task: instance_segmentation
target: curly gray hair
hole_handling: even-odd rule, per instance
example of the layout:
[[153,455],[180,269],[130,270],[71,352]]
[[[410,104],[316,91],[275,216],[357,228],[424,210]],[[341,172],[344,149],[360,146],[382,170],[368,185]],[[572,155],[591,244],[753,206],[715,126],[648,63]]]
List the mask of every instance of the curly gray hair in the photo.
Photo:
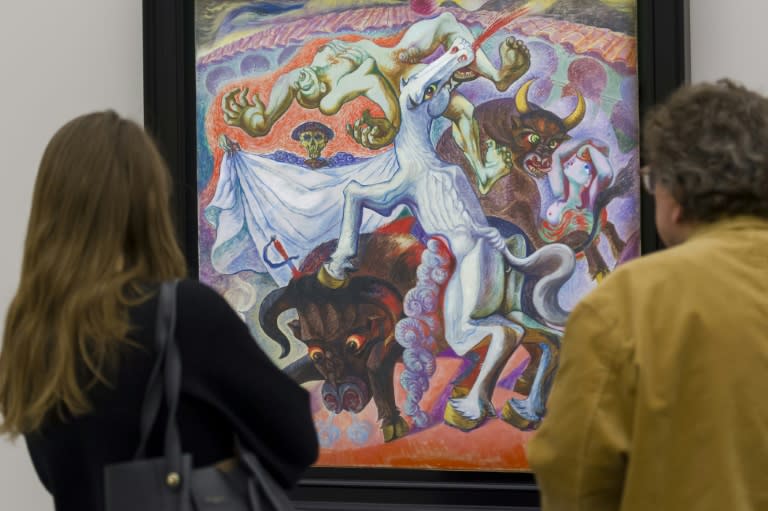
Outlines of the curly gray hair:
[[704,83],[681,88],[650,113],[645,120],[643,150],[653,178],[667,188],[682,206],[685,218],[691,221],[710,222],[726,217],[745,215],[768,217],[768,99],[729,80],[721,80],[715,83]]

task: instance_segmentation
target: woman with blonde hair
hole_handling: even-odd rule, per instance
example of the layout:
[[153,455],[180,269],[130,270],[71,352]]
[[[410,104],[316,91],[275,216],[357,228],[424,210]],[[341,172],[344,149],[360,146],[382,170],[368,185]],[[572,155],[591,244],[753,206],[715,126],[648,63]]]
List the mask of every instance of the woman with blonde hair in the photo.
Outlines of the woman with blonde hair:
[[[7,313],[0,363],[0,433],[25,437],[39,479],[53,495],[57,511],[100,511],[104,505],[103,469],[107,465],[131,459],[139,442],[139,421],[145,388],[156,357],[154,338],[158,284],[185,276],[185,260],[176,240],[169,210],[171,177],[153,142],[139,126],[109,111],[77,117],[59,130],[50,141],[43,156],[35,186],[19,286]],[[288,488],[317,457],[317,444],[307,393],[276,368],[253,340],[246,326],[218,293],[192,280],[182,280],[178,285],[176,336],[183,366],[182,387],[177,417],[184,451],[192,454],[196,466],[208,465],[233,456],[235,435],[248,449],[256,453],[273,476]],[[162,428],[155,428],[150,438],[147,456],[162,455]]]

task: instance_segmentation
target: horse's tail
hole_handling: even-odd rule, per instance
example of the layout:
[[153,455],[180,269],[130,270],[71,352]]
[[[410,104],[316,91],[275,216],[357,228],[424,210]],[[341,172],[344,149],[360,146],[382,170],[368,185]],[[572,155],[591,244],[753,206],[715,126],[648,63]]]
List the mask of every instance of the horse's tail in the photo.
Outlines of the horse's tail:
[[528,276],[539,277],[533,289],[532,303],[535,310],[543,320],[554,326],[564,326],[569,313],[560,306],[558,298],[558,292],[566,281],[572,276],[575,266],[575,255],[572,249],[564,244],[557,243],[544,246],[525,258],[520,258],[513,255],[505,245],[501,251],[513,270],[517,270]]

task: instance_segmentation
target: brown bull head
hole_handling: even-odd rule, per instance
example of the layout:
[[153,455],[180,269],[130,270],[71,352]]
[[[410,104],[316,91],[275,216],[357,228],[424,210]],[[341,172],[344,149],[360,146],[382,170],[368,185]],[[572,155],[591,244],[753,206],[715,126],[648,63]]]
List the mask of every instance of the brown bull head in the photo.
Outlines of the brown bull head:
[[[365,276],[352,278],[346,287],[339,289],[329,289],[318,282],[315,275],[306,275],[293,280],[285,287],[274,290],[262,302],[259,312],[259,323],[264,332],[281,347],[281,359],[289,354],[291,343],[278,326],[278,320],[281,314],[289,310],[295,309],[299,311],[299,320],[290,325],[296,335],[303,340],[302,329],[311,328],[316,334],[338,330],[338,326],[345,327],[342,323],[355,320],[345,311],[356,310],[364,306],[371,307],[385,314],[390,323],[391,331],[402,314],[402,297],[394,286],[378,278]],[[317,339],[323,341],[327,339]]]
[[522,170],[533,178],[543,178],[552,168],[552,153],[563,143],[571,138],[567,132],[582,122],[586,113],[586,104],[582,95],[578,94],[576,107],[568,116],[562,118],[550,111],[529,102],[528,95],[533,79],[522,85],[516,94],[514,102],[516,112],[501,116],[492,122],[484,124],[484,130],[487,136],[510,150],[515,167]]
[[[573,112],[566,117],[562,119],[562,123],[566,131],[570,131],[582,121],[586,113],[586,103],[581,93],[577,93],[577,104]],[[522,116],[531,112],[531,108],[528,101],[528,93],[531,86],[535,80],[530,80],[522,85],[516,94],[515,101],[518,111]]]

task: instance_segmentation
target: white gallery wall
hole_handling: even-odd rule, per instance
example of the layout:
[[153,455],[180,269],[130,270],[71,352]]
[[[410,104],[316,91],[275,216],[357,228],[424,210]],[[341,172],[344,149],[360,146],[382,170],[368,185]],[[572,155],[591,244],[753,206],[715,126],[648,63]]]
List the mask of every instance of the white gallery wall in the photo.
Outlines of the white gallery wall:
[[[0,203],[0,312],[4,321],[5,311],[17,284],[23,244],[36,168],[47,141],[60,126],[73,117],[88,111],[111,108],[128,117],[142,120],[142,86],[141,0],[16,0],[3,2],[4,21],[0,36],[1,61],[0,70],[0,181],[2,188]],[[12,445],[0,439],[0,509],[4,511],[50,511],[54,506],[34,475],[22,440]]]
[[693,81],[710,81],[725,77],[730,77],[742,82],[747,86],[768,94],[768,69],[766,57],[768,53],[768,39],[766,35],[765,24],[768,17],[768,3],[763,0],[690,0],[691,76]]
[[[110,108],[138,121],[142,118],[141,0],[44,0],[5,2],[4,25],[0,38],[3,58],[0,85],[2,120],[0,124],[0,169],[3,191],[0,203],[0,232],[3,238],[0,253],[0,312],[3,316],[17,284],[22,248],[35,172],[46,142],[57,128],[72,117],[88,111]],[[768,93],[768,68],[764,64],[768,47],[764,27],[768,14],[768,3],[760,0],[691,0],[691,69],[694,82],[729,76]],[[4,511],[51,511],[52,504],[35,477],[22,442],[12,445],[0,440],[0,508]]]

